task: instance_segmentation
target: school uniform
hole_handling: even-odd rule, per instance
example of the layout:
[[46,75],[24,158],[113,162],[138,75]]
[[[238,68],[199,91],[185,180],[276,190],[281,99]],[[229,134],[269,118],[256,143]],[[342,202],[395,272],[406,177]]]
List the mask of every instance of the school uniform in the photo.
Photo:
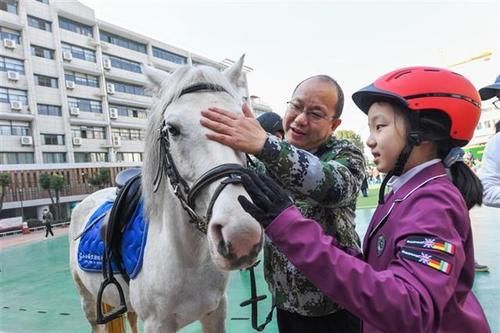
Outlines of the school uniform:
[[403,175],[399,181],[393,182],[393,190],[386,196],[384,204],[378,206],[371,221],[364,239],[364,253],[362,258],[353,257],[350,249],[342,248],[333,237],[324,234],[320,226],[303,217],[295,207],[291,207],[281,213],[265,230],[272,241],[308,279],[333,300],[363,320],[363,333],[391,332],[488,333],[490,329],[482,309],[471,289],[474,281],[474,262],[473,243],[468,210],[461,194],[453,184],[440,160],[433,160],[420,165]]

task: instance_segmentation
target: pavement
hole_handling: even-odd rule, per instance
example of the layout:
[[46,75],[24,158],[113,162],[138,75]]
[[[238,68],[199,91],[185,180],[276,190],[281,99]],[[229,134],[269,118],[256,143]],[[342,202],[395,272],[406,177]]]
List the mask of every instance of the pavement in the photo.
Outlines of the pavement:
[[[17,234],[0,237],[0,250],[6,249],[12,247],[25,245],[34,242],[45,240],[45,228],[32,231],[28,234],[24,234],[20,233]],[[56,237],[67,234],[68,230],[67,226],[57,226],[52,229],[55,238]],[[49,234],[48,238],[53,237]]]

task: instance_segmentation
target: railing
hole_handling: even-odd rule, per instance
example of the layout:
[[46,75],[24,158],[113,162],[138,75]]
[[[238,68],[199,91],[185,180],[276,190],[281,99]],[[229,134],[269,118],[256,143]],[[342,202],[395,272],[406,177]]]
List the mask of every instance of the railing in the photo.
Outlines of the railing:
[[[24,201],[42,199],[51,198],[48,191],[38,187],[27,188],[17,189],[13,189],[9,187],[5,189],[6,191],[4,199],[4,203],[11,202]],[[100,189],[100,187],[88,184],[77,184],[72,186],[66,185],[60,192],[60,197],[79,195],[90,194]],[[54,190],[51,194],[55,195]]]

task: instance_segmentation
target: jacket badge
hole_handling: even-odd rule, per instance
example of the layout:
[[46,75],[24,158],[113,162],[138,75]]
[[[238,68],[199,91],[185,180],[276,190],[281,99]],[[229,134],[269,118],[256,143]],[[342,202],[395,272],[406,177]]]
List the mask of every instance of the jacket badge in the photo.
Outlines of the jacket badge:
[[429,267],[446,274],[449,274],[452,268],[452,264],[445,260],[427,251],[423,250],[418,250],[406,247],[402,247],[400,251],[401,256],[406,259],[416,262]]
[[376,245],[377,255],[377,256],[381,256],[384,250],[386,241],[384,235],[383,236],[382,234],[378,236]]

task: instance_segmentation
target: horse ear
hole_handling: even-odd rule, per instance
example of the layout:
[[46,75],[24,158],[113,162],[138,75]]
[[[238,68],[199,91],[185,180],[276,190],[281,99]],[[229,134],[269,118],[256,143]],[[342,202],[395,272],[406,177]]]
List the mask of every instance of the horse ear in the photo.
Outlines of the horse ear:
[[151,66],[144,66],[144,71],[146,76],[149,80],[151,82],[152,86],[151,88],[154,90],[158,90],[161,88],[163,81],[165,81],[170,75],[170,74],[164,71],[158,69]]
[[237,86],[238,81],[240,78],[242,71],[244,59],[245,55],[243,54],[236,63],[235,63],[230,67],[224,70],[224,72],[223,72],[225,75],[233,85],[233,86]]

